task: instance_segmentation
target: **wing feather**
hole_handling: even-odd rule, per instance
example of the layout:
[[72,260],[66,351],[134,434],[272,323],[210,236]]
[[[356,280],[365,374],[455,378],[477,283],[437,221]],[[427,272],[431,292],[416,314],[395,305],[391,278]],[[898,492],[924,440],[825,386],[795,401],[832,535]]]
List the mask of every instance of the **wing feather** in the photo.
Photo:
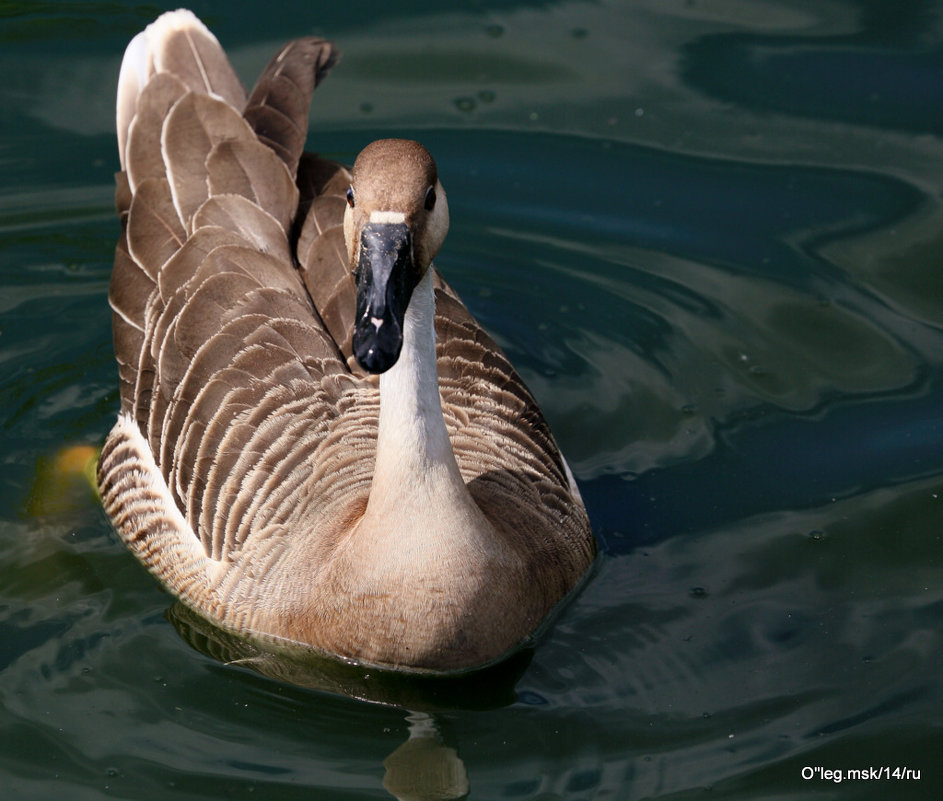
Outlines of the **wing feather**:
[[299,191],[285,165],[270,148],[257,141],[227,139],[217,143],[207,157],[206,165],[209,193],[214,196],[227,194],[240,195],[271,214],[279,223],[287,236],[290,231],[298,207]]
[[269,63],[261,75],[248,100],[244,115],[262,143],[270,147],[285,164],[294,179],[307,135],[307,122],[312,92],[339,58],[339,53],[330,42],[316,38],[304,38],[287,43]]
[[150,80],[139,95],[135,115],[129,127],[126,159],[128,180],[132,191],[149,178],[159,178],[167,176],[161,148],[161,131],[163,122],[172,107],[187,91],[183,83],[170,73],[159,73]]
[[151,281],[156,282],[160,268],[182,245],[186,238],[186,233],[174,206],[167,180],[163,178],[152,178],[145,181],[137,188],[130,206],[127,223],[128,252],[133,259],[147,274]]
[[246,247],[248,243],[243,237],[231,230],[218,226],[207,225],[198,229],[188,238],[184,244],[161,268],[157,282],[161,298],[165,303],[192,278],[208,255],[217,248],[229,245]]
[[302,279],[325,326],[336,343],[352,373],[361,377],[366,374],[352,356],[352,333],[356,307],[356,286],[349,268],[343,226],[346,203],[345,195],[351,179],[349,171],[335,163],[306,153],[301,162],[298,179],[301,192],[301,203],[304,216],[296,246]]
[[116,251],[109,289],[109,302],[113,311],[113,346],[119,370],[121,405],[122,411],[127,412],[132,408],[140,353],[144,343],[143,318],[148,301],[156,286],[150,277],[131,257],[127,250],[126,234],[123,230]]
[[183,96],[171,109],[164,122],[161,135],[161,148],[176,208],[182,222],[192,231],[191,217],[209,196],[207,168],[206,164],[209,154],[219,142],[229,139],[253,141],[255,135],[235,108],[221,99],[207,95],[190,92]]
[[210,198],[200,207],[193,219],[193,230],[206,226],[216,226],[225,228],[237,234],[259,251],[276,257],[287,266],[292,266],[293,258],[284,231],[272,215],[241,195],[218,195]]

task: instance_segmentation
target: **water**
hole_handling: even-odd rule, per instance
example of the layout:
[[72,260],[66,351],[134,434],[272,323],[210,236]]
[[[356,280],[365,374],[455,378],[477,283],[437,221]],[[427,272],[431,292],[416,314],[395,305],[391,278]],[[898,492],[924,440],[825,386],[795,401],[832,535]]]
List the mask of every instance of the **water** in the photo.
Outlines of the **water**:
[[[483,678],[422,686],[321,666],[291,675],[190,622],[116,540],[80,473],[90,446],[102,441],[118,406],[106,297],[116,224],[111,210],[114,82],[123,44],[161,9],[126,3],[6,4],[0,11],[3,116],[0,122],[0,765],[4,797],[15,799],[352,799],[433,796],[413,786],[436,768],[452,794],[472,799],[937,798],[941,795],[943,611],[943,204],[943,2],[724,2],[523,3],[495,1],[431,13],[422,3],[334,5],[196,4],[247,79],[291,36],[313,32],[334,36],[346,54],[315,100],[310,147],[346,159],[379,134],[416,136],[434,152],[448,193],[454,225],[438,265],[526,375],[579,479],[603,551],[590,582],[531,653]],[[887,767],[877,780],[824,773]]]

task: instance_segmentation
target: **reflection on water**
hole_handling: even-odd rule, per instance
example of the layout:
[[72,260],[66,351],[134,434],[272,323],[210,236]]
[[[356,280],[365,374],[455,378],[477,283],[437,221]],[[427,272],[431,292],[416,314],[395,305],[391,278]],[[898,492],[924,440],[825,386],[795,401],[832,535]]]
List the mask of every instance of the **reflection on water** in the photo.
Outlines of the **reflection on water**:
[[407,716],[409,723],[409,739],[386,758],[383,763],[385,770],[383,785],[386,790],[400,801],[450,801],[466,796],[469,790],[469,782],[466,767],[454,749],[444,744],[433,718],[426,713],[412,713]]
[[278,681],[369,702],[395,706],[407,710],[408,737],[383,760],[383,788],[400,801],[449,801],[465,797],[470,789],[467,771],[455,748],[445,743],[434,710],[485,709],[507,705],[514,702],[514,687],[526,668],[531,654],[520,654],[494,667],[465,676],[450,678],[405,675],[346,663],[314,653],[310,649],[276,650],[253,644],[221,630],[178,602],[168,610],[168,617],[182,638],[197,650],[228,665],[245,667]]
[[0,634],[0,778],[13,798],[410,798],[624,799],[698,796],[752,799],[837,791],[800,776],[804,765],[843,768],[885,764],[924,770],[920,783],[845,783],[842,798],[937,797],[943,790],[932,769],[941,747],[943,620],[943,380],[943,147],[941,3],[637,0],[632,2],[528,4],[494,0],[464,11],[432,10],[416,0],[363,12],[286,0],[277,13],[242,3],[208,18],[244,74],[254,74],[280,41],[311,30],[336,36],[346,55],[313,104],[311,147],[348,158],[374,135],[416,135],[435,153],[449,192],[453,227],[438,265],[511,356],[537,395],[578,478],[604,551],[595,577],[532,651],[482,677],[424,686],[348,666],[286,663],[187,620],[116,540],[63,446],[95,447],[111,425],[118,402],[105,298],[114,239],[112,93],[121,48],[152,12],[133,6],[35,6],[1,25],[4,115],[0,122]]

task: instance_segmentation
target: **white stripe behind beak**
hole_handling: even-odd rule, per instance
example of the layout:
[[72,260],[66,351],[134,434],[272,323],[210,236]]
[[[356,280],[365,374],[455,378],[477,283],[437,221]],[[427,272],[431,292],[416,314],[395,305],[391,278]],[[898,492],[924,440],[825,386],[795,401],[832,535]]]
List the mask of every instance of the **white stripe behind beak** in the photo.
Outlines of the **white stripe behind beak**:
[[406,218],[404,213],[393,211],[373,211],[370,215],[369,221],[376,223],[404,223]]

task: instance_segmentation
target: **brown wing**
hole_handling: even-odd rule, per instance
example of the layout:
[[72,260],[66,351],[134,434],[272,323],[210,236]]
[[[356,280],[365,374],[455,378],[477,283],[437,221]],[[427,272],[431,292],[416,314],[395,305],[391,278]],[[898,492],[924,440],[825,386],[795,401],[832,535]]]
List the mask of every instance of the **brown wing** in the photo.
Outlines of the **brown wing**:
[[[437,362],[444,417],[459,468],[478,506],[500,527],[518,519],[523,522],[537,509],[555,531],[555,542],[541,542],[539,548],[556,547],[561,564],[585,565],[596,549],[582,503],[573,504],[580,496],[538,404],[501,349],[466,308],[451,288],[437,275],[436,304]],[[564,581],[556,590],[562,595],[568,588]]]
[[[240,546],[250,531],[266,528],[278,514],[287,515],[286,492],[299,491],[288,467],[310,462],[330,433],[340,397],[358,390],[333,339],[315,310],[294,263],[292,235],[300,202],[295,177],[306,131],[310,93],[337,58],[332,46],[320,39],[301,40],[287,45],[265,69],[242,114],[245,96],[220,47],[200,26],[178,24],[149,31],[148,80],[133,98],[133,113],[118,111],[127,120],[116,202],[123,224],[110,290],[123,410],[135,418],[176,504],[210,556],[222,558]],[[259,493],[274,475],[286,474],[290,474],[259,502]],[[369,466],[361,462],[353,484],[369,482]]]

